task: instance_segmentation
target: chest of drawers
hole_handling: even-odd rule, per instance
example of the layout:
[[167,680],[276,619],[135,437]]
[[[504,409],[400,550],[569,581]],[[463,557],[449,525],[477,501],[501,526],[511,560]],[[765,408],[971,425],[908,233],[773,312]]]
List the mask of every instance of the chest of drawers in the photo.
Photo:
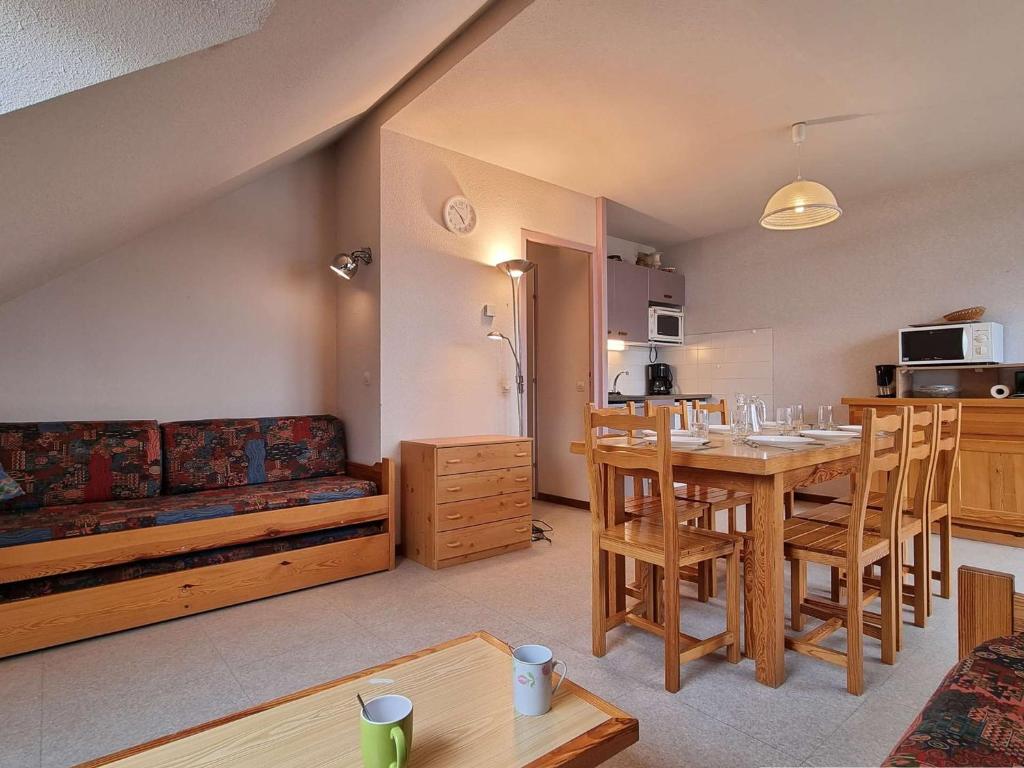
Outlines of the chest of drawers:
[[527,438],[495,435],[403,441],[401,452],[402,494],[402,536],[405,555],[431,568],[442,568],[530,546],[532,517],[532,441]]

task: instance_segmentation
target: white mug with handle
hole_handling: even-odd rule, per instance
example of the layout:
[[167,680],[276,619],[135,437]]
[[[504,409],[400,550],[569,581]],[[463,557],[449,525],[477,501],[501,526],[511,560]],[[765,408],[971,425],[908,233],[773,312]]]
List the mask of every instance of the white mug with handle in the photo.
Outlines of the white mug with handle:
[[[521,714],[531,716],[543,715],[551,709],[551,700],[565,678],[567,668],[564,662],[553,659],[553,651],[542,645],[529,644],[519,646],[512,651],[513,663],[513,689],[515,710]],[[552,686],[552,673],[557,665],[561,665],[561,677],[557,685]]]

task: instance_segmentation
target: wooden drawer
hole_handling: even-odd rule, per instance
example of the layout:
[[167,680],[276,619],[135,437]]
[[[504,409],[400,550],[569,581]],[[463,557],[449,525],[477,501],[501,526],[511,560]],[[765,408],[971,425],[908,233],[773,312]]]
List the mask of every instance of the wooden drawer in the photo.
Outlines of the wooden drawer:
[[531,514],[531,495],[529,491],[519,492],[444,504],[437,507],[435,528],[439,532],[499,521]]
[[523,442],[488,444],[441,448],[437,449],[437,474],[442,475],[521,466],[529,466],[531,462],[531,444],[528,440]]
[[526,516],[507,520],[438,533],[436,539],[436,560],[442,560],[470,555],[499,547],[530,541],[531,536],[531,517]]
[[480,498],[531,489],[531,471],[529,467],[520,468],[500,469],[456,475],[441,476],[436,479],[436,494],[435,499],[438,504],[469,499]]

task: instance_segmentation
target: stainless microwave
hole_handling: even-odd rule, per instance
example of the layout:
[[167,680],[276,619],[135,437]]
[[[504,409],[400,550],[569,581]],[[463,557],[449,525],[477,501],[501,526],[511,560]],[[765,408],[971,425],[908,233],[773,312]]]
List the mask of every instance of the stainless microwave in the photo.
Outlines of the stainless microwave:
[[682,308],[659,305],[651,305],[649,309],[649,329],[648,338],[650,342],[682,344],[684,340],[683,321],[683,312]]
[[987,364],[1004,362],[1003,327],[1000,323],[984,322],[968,322],[904,328],[899,330],[899,356],[901,363],[906,365],[925,364]]

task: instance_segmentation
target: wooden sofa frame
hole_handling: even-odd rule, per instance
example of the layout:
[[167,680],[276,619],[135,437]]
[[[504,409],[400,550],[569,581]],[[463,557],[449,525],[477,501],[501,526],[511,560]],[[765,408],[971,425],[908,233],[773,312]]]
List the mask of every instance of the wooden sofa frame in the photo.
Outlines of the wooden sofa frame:
[[385,459],[372,466],[348,462],[347,475],[376,482],[379,495],[198,521],[27,544],[0,549],[0,584],[108,566],[379,520],[386,522],[383,533],[285,552],[0,604],[0,658],[193,614],[395,567],[395,472],[391,460]]
[[958,570],[958,650],[960,659],[965,658],[980,644],[988,640],[1024,631],[1024,594],[1014,592],[1014,577],[1010,574],[963,565]]

